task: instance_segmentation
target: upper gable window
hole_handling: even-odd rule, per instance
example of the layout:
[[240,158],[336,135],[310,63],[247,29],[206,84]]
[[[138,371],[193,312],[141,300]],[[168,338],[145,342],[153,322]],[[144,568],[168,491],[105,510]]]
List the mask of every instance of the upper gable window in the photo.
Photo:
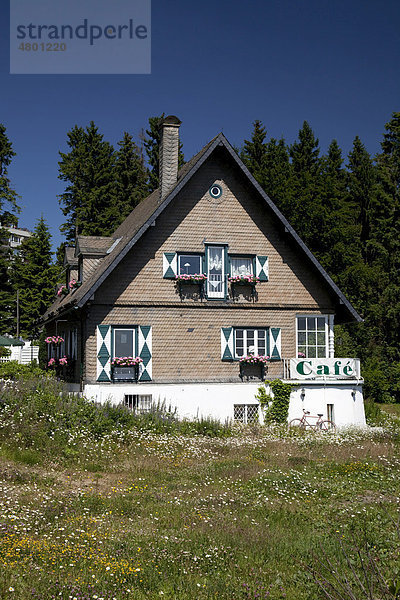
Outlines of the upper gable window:
[[231,277],[244,277],[253,275],[253,258],[244,258],[230,257],[231,269]]
[[202,256],[198,254],[196,255],[182,254],[178,256],[178,275],[193,275],[202,273]]
[[208,298],[224,298],[226,293],[225,286],[225,262],[226,246],[211,245],[206,247],[207,251],[207,294]]

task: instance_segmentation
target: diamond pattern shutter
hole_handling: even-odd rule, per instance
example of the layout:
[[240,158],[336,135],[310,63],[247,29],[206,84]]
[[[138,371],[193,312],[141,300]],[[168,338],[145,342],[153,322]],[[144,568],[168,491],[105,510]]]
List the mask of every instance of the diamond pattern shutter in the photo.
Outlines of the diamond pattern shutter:
[[111,326],[105,325],[97,325],[97,382],[109,382],[111,379]]
[[269,330],[269,344],[270,360],[281,360],[281,329],[272,327]]
[[221,360],[233,360],[234,356],[234,332],[232,327],[221,328]]
[[163,254],[163,278],[174,279],[177,274],[177,254],[172,252],[168,252]]
[[143,360],[140,366],[140,370],[139,381],[152,381],[152,330],[151,326],[138,326],[138,354]]
[[256,270],[255,275],[259,277],[260,281],[268,281],[269,279],[269,274],[268,257],[266,256],[256,256],[255,262],[256,264]]

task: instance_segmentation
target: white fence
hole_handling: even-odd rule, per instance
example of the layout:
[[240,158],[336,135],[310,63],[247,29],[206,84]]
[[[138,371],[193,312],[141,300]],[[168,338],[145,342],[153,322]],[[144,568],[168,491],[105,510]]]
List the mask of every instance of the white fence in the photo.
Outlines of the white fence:
[[28,364],[34,361],[38,361],[39,347],[25,344],[25,346],[10,346],[11,355],[7,357],[0,358],[0,362],[16,361],[20,364]]

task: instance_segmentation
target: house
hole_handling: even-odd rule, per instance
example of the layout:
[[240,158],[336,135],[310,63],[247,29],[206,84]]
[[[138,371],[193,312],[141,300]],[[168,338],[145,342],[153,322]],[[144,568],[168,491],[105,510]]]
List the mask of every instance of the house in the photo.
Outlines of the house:
[[18,255],[20,246],[21,246],[22,242],[32,236],[32,232],[25,228],[19,228],[17,224],[16,226],[8,226],[4,228],[8,231],[8,238],[5,243],[12,251],[14,255]]
[[[359,360],[351,358],[334,358],[334,325],[362,319],[246,168],[223,134],[219,134],[178,171],[179,119],[171,116],[163,121],[160,149],[160,187],[139,204],[110,237],[77,237],[75,248],[66,250],[66,277],[76,279],[57,299],[42,318],[48,335],[59,336],[56,343],[49,343],[49,358],[67,357],[67,365],[58,367],[71,386],[100,401],[121,402],[137,410],[146,410],[153,402],[162,401],[176,407],[181,416],[211,415],[219,419],[252,420],[260,414],[255,394],[262,378],[280,378],[299,385],[291,394],[289,418],[302,416],[302,408],[334,420],[337,425],[365,423]],[[138,359],[127,366],[115,359],[128,356]],[[248,355],[262,356],[255,364],[242,359]],[[266,366],[263,362],[265,355],[271,357]]]

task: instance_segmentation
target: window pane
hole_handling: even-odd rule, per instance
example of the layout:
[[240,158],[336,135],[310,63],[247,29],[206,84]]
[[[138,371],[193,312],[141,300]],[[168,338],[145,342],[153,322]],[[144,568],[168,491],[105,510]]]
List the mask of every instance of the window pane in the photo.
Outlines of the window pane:
[[265,330],[257,330],[258,346],[257,353],[263,355],[267,354],[266,353],[266,341]]
[[316,333],[308,333],[307,340],[309,345],[315,345],[316,343]]
[[246,350],[248,354],[255,354],[256,352],[255,343],[255,339],[254,330],[250,329],[248,330],[247,331],[247,339]]
[[298,333],[298,342],[299,346],[300,344],[304,345],[306,342],[306,333],[304,332],[300,332],[302,333]]
[[307,317],[307,327],[308,331],[315,331],[316,327],[316,321],[315,317]]
[[114,332],[114,357],[134,356],[133,337],[133,330],[116,329]]
[[306,357],[306,346],[299,346],[298,349],[298,353],[301,353],[305,355]]
[[201,255],[179,255],[179,274],[187,274],[191,275],[198,274],[202,273],[201,264]]
[[247,276],[252,275],[253,267],[253,263],[252,259],[248,258],[231,258],[231,276]]
[[318,356],[318,358],[325,358],[326,356],[326,347],[324,346],[318,346],[317,350]]
[[298,318],[298,331],[305,331],[306,329],[306,319],[304,318]]
[[325,332],[318,332],[317,335],[317,344],[323,346],[321,345],[325,345]]
[[308,358],[316,358],[316,347],[308,347]]
[[325,327],[326,321],[324,317],[318,317],[317,320],[317,327],[319,331],[325,331]]

